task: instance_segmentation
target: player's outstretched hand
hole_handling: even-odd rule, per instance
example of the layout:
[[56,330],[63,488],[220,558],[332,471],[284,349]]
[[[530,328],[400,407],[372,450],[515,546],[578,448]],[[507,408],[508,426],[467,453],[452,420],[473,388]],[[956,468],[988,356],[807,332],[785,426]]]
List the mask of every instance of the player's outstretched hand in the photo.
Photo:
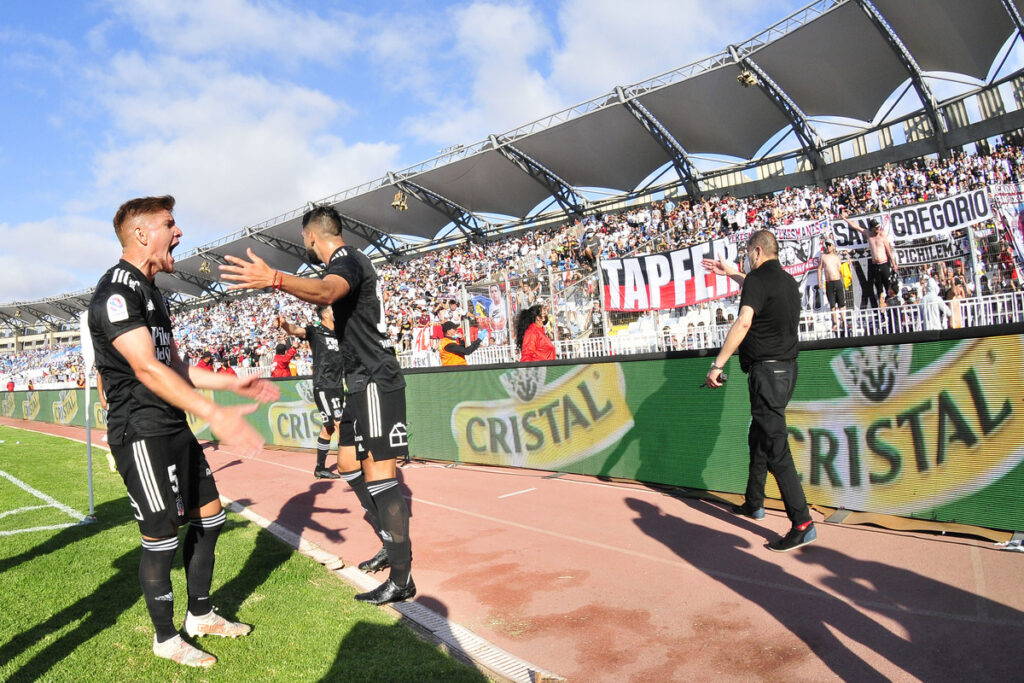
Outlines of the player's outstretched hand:
[[735,265],[723,259],[713,259],[705,258],[700,262],[705,270],[722,276],[730,276],[739,272]]
[[240,378],[234,390],[235,393],[244,397],[253,399],[260,403],[265,403],[276,401],[280,396],[280,391],[278,386],[274,383],[254,375],[246,377]]
[[257,404],[248,404],[239,406],[218,406],[211,416],[209,421],[211,430],[213,434],[223,446],[245,457],[253,457],[262,451],[264,444],[264,439],[246,420],[244,416],[256,410]]
[[220,265],[221,278],[236,283],[227,288],[228,291],[247,289],[260,289],[273,286],[276,271],[250,249],[246,250],[250,261],[231,255],[224,255],[230,265]]

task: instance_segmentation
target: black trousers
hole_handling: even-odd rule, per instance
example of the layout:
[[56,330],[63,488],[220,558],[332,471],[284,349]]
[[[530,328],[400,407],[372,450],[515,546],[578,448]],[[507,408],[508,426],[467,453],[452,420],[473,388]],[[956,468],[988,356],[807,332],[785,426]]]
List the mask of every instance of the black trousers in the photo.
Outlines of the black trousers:
[[745,496],[747,504],[753,508],[763,507],[766,478],[768,471],[774,476],[780,490],[787,515],[794,527],[812,520],[799,477],[795,467],[789,445],[785,411],[794,391],[798,373],[797,363],[792,361],[755,362],[749,369],[748,384],[751,406],[751,423],[748,435],[750,458],[748,481]]

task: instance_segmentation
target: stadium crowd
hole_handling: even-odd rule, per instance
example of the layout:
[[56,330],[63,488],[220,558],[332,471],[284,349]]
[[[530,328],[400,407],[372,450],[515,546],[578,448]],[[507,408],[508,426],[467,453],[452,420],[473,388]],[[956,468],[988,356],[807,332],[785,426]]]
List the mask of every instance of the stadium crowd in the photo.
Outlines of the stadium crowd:
[[[885,166],[868,173],[836,179],[826,187],[789,188],[766,197],[711,196],[697,201],[670,198],[616,212],[599,213],[571,223],[487,238],[438,249],[406,261],[378,264],[387,327],[400,353],[413,349],[416,329],[439,328],[444,321],[476,320],[481,311],[471,295],[478,293],[489,301],[504,295],[502,287],[487,287],[493,283],[509,283],[515,311],[557,293],[576,292],[572,324],[566,323],[562,335],[576,336],[601,332],[600,316],[592,312],[597,290],[596,260],[665,251],[722,237],[736,230],[780,227],[799,221],[834,218],[845,212],[853,216],[944,197],[992,184],[1020,182],[1024,175],[1024,147],[1003,143],[983,153],[956,152],[946,159],[924,159]],[[175,335],[182,352],[194,363],[204,351],[211,351],[214,361],[233,366],[269,366],[278,343],[294,343],[299,350],[292,363],[293,374],[307,374],[311,357],[307,344],[285,338],[272,324],[278,314],[301,324],[316,319],[312,307],[275,293],[260,293],[175,312]],[[901,269],[902,287],[890,304],[917,304],[938,299],[946,302],[975,295],[973,275],[960,260]],[[73,381],[82,365],[76,348],[46,348],[0,356],[0,377],[21,381],[33,375]],[[1005,241],[993,239],[982,241],[980,294],[1020,291],[1020,283],[1014,258]],[[699,305],[711,324],[725,325],[736,301],[719,301]],[[952,312],[939,324],[956,326]],[[860,256],[855,252],[842,255],[846,259]]]

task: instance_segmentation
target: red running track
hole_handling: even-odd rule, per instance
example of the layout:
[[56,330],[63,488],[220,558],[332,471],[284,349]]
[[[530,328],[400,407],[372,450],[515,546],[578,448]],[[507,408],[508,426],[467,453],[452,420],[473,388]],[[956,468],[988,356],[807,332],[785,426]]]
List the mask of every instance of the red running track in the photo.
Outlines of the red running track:
[[[419,591],[416,601],[531,663],[575,681],[770,680],[786,681],[855,680],[1024,680],[1019,648],[1024,639],[1024,554],[1001,550],[989,541],[825,524],[817,516],[818,543],[788,554],[771,553],[763,546],[789,527],[784,514],[770,510],[763,523],[737,517],[711,502],[675,498],[642,486],[607,483],[573,474],[555,478],[539,472],[414,462],[399,470],[412,512],[413,572]],[[374,555],[379,546],[354,495],[343,482],[312,479],[313,454],[269,451],[249,460],[210,447],[206,452],[222,493],[353,564]],[[82,438],[84,430],[0,419],[1,423]]]

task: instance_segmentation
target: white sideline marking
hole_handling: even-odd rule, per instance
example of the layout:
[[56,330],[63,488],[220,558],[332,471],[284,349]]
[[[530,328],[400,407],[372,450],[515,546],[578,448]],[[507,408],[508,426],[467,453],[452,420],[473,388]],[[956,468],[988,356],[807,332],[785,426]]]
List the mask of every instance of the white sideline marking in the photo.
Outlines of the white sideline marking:
[[86,519],[85,515],[60,502],[48,495],[40,491],[21,481],[12,475],[4,471],[0,470],[0,475],[13,483],[27,492],[46,502],[49,505],[57,508],[80,522]]
[[536,487],[530,488],[514,492],[498,496],[498,499],[506,498],[524,493],[530,492],[536,490]]
[[80,523],[76,522],[70,522],[61,524],[43,526],[7,531],[0,531],[0,536],[9,536],[22,533],[45,530],[50,530],[66,528],[76,526]]
[[0,512],[0,518],[10,515],[17,514],[23,512],[50,507],[49,505],[37,505],[35,506],[28,506],[13,510],[2,512]]

